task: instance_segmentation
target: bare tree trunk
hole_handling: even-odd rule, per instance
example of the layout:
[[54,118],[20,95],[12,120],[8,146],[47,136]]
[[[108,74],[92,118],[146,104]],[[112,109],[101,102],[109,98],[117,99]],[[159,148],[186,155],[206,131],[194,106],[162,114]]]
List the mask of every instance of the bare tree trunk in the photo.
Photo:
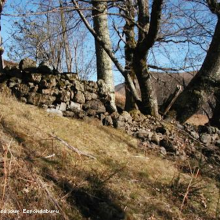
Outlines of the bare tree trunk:
[[60,8],[60,14],[61,22],[62,32],[64,47],[65,52],[66,62],[67,71],[70,72],[72,71],[72,58],[70,49],[67,35],[66,21],[64,12],[62,8],[63,4],[62,0],[59,0]]
[[142,100],[142,104],[140,107],[141,112],[144,114],[153,115],[151,116],[159,117],[158,108],[158,104],[157,99],[153,86],[151,78],[151,76],[149,73],[148,68],[146,62],[146,56],[140,57],[138,52],[136,53],[134,57],[134,62],[133,66],[140,86]]
[[[134,50],[136,46],[135,35],[134,28],[135,24],[134,20],[135,16],[135,11],[134,4],[133,0],[128,0],[126,3],[125,18],[126,21],[123,32],[124,32],[126,40],[125,49],[125,60],[126,64],[125,68],[126,74],[130,75],[133,81],[134,85],[135,85],[135,82],[136,78],[135,73],[133,67],[132,68],[133,62]],[[128,82],[126,80],[125,82],[125,92],[126,98],[125,109],[126,111],[130,111],[136,109],[137,109],[137,104],[136,106],[135,100],[129,88]],[[137,90],[137,86],[135,86],[136,90]]]
[[[78,3],[74,0],[71,0],[76,7],[78,13],[86,26],[99,44],[104,50],[108,55],[125,78],[126,81],[138,107],[144,114],[150,114],[156,117],[159,117],[157,104],[157,100],[154,92],[152,82],[151,84],[151,79],[146,62],[147,53],[154,44],[156,40],[159,27],[161,19],[161,15],[163,0],[154,0],[152,5],[151,16],[149,16],[149,8],[148,1],[144,0],[138,0],[138,6],[139,10],[138,17],[138,25],[139,33],[137,46],[135,47],[132,68],[134,72],[137,77],[141,89],[142,101],[140,98],[135,87],[130,73],[124,70],[112,52],[106,44],[102,38],[104,33],[93,30],[83,14],[80,10]],[[97,2],[101,3],[101,0],[92,1],[97,3]],[[106,1],[102,1],[103,5],[105,2],[107,8]]]
[[202,106],[208,95],[213,94],[215,90],[215,86],[216,88],[220,82],[220,39],[219,41],[220,35],[220,20],[218,15],[218,19],[212,41],[203,64],[200,70],[192,80],[183,92],[182,92],[173,106],[171,110],[174,110],[169,114],[174,114],[177,120],[181,122],[185,122],[188,118],[195,114]]
[[[108,87],[110,93],[111,99],[110,103],[112,110],[113,111],[117,111],[115,104],[115,98],[114,81],[112,67],[112,61],[101,45],[100,46],[99,42],[95,41],[96,50],[97,70],[97,76],[98,80],[100,79],[104,80],[104,81]],[[108,49],[111,50],[112,46],[111,47],[111,42],[109,34],[108,24],[107,11],[107,2],[106,2],[99,0],[93,0],[92,3],[94,8],[93,11],[93,15],[94,29],[96,33],[102,40],[105,44]]]
[[133,61],[133,65],[134,71],[136,75],[140,86],[142,101],[141,109],[142,113],[151,115],[159,118],[158,108],[158,104],[157,99],[149,72],[146,60],[147,60],[147,55],[150,49],[155,43],[160,23],[163,0],[154,0],[152,7],[151,16],[149,13],[149,2],[144,0],[138,0],[138,20],[141,30],[139,27],[139,32],[137,45],[135,49]]

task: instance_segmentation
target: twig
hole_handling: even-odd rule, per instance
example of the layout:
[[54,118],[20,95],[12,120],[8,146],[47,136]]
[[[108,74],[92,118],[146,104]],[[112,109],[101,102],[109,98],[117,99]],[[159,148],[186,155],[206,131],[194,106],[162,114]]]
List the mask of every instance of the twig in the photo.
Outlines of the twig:
[[192,187],[192,182],[194,178],[197,178],[199,173],[200,169],[197,169],[196,175],[194,177],[194,173],[193,171],[192,176],[189,183],[185,194],[182,202],[180,210],[182,211],[186,198],[187,199],[190,189],[191,185]]
[[89,158],[96,159],[95,157],[87,153],[83,152],[69,144],[65,141],[59,137],[56,136],[52,134],[49,135],[54,138],[64,144],[66,147],[75,152],[80,156],[84,156]]
[[56,207],[57,208],[60,210],[65,220],[69,220],[68,216],[66,216],[66,215],[63,211],[59,204],[58,203],[53,197],[50,192],[47,188],[45,184],[38,178],[37,177],[37,181],[46,192],[50,200]]

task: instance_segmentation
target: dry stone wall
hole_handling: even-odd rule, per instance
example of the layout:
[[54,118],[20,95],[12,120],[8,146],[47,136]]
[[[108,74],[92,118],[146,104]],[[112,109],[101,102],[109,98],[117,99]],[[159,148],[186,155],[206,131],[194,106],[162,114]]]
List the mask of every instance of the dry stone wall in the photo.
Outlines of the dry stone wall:
[[71,73],[58,73],[45,63],[41,63],[37,68],[35,62],[29,59],[25,59],[20,62],[19,66],[6,67],[4,72],[0,73],[0,90],[13,94],[21,101],[30,104],[46,108],[48,112],[55,113],[60,115],[82,119],[86,117],[91,117],[98,118],[104,125],[113,126],[117,128],[122,129],[127,133],[135,137],[139,140],[139,147],[145,152],[152,150],[159,152],[163,156],[171,156],[178,157],[184,160],[188,157],[194,157],[199,160],[203,158],[204,161],[211,161],[214,168],[213,163],[218,165],[216,169],[219,173],[220,157],[220,130],[216,128],[208,126],[204,126],[196,127],[185,124],[184,127],[177,122],[158,120],[150,116],[144,116],[138,111],[133,111],[129,113],[124,111],[120,114],[116,112],[112,112],[110,106],[110,98],[108,90],[103,81],[96,82],[79,80],[77,74]]
[[112,112],[110,106],[110,97],[105,83],[101,80],[97,82],[80,80],[77,74],[73,73],[59,73],[53,70],[50,66],[43,62],[37,67],[35,62],[29,59],[25,59],[20,62],[19,66],[6,67],[3,73],[0,74],[0,86],[1,90],[7,89],[21,101],[30,104],[46,108],[48,112],[50,112],[65,116],[79,118],[83,118],[86,116],[95,117],[100,119],[105,123],[112,125],[114,121],[110,120]]

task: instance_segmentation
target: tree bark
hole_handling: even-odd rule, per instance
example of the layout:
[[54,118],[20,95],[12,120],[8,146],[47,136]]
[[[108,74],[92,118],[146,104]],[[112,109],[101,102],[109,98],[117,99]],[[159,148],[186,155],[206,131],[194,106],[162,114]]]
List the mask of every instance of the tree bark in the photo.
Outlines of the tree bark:
[[212,41],[211,43],[205,59],[201,68],[194,78],[191,81],[184,91],[180,95],[174,104],[171,110],[172,110],[170,114],[174,114],[177,120],[183,123],[184,122],[193,115],[201,108],[209,94],[213,94],[216,88],[220,82],[220,39],[219,41],[220,35],[220,20],[218,15],[218,19]]
[[141,92],[142,101],[140,109],[142,113],[151,115],[159,118],[158,108],[158,104],[156,95],[153,86],[150,73],[147,64],[147,55],[150,49],[154,44],[156,40],[157,32],[158,34],[161,19],[161,15],[163,0],[154,0],[153,2],[151,14],[149,14],[149,2],[144,0],[138,0],[138,22],[141,28],[139,28],[138,41],[134,52],[133,65],[134,71],[137,77],[139,84]]
[[[106,52],[96,39],[95,42],[96,51],[97,71],[97,76],[98,80],[100,79],[104,80],[104,81],[108,87],[110,94],[111,99],[110,104],[113,111],[117,111],[115,104],[115,97],[114,80],[112,68],[112,61]],[[105,44],[110,51],[112,47],[110,38],[108,26],[107,7],[107,2],[106,2],[99,0],[94,0],[92,1],[93,7],[93,17],[94,29],[97,34],[102,40]]]
[[158,110],[157,101],[151,81],[151,78],[146,61],[147,54],[154,43],[158,32],[160,23],[163,0],[154,0],[153,2],[150,19],[149,18],[149,14],[148,1],[142,0],[138,0],[139,14],[138,19],[138,23],[139,33],[137,46],[135,47],[134,54],[134,58],[132,64],[132,68],[134,72],[137,77],[141,90],[142,100],[139,96],[133,82],[131,75],[126,71],[123,68],[112,52],[106,45],[102,38],[100,37],[98,32],[94,31],[91,27],[83,14],[80,10],[78,3],[74,0],[71,0],[76,7],[78,13],[86,26],[90,32],[96,40],[105,51],[125,78],[126,81],[138,107],[144,114],[150,114],[156,117],[159,117]]
[[146,61],[146,55],[140,56],[140,54],[137,49],[135,56],[134,54],[134,61],[133,65],[139,84],[141,93],[142,101],[141,106],[139,107],[142,113],[144,114],[151,115],[155,117],[159,117],[158,108],[158,104],[157,99],[153,86],[151,76],[148,69]]
[[[125,19],[126,21],[123,32],[124,32],[126,40],[125,49],[124,47],[125,53],[125,64],[126,62],[125,68],[126,74],[130,75],[132,79],[136,89],[137,91],[137,87],[135,82],[136,78],[134,70],[132,66],[133,62],[134,50],[136,46],[135,35],[134,29],[135,25],[134,26],[135,11],[134,4],[133,0],[129,0],[126,2]],[[137,107],[137,106],[131,92],[127,81],[125,81],[125,97],[126,95],[125,110],[127,111],[131,111],[138,108]]]

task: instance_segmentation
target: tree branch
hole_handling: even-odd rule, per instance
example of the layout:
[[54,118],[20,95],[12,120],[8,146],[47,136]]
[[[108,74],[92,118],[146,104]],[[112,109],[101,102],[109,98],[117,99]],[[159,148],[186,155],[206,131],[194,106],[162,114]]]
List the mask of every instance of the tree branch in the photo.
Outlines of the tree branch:
[[78,4],[77,1],[73,0],[72,1],[72,2],[75,6],[78,13],[83,22],[89,31],[93,36],[97,42],[101,45],[107,54],[108,54],[112,61],[115,65],[119,71],[123,75],[125,79],[128,83],[129,87],[131,90],[131,92],[134,97],[135,101],[139,103],[141,100],[136,90],[133,82],[130,75],[127,73],[118,61],[117,59],[109,48],[106,47],[106,46],[100,37],[96,34],[95,30],[91,27],[89,23],[82,12],[81,12]]
[[163,0],[154,0],[153,2],[151,16],[149,31],[149,32],[146,38],[145,39],[144,44],[146,44],[146,46],[147,50],[151,48],[156,40],[160,25],[161,18],[161,14],[163,2]]

